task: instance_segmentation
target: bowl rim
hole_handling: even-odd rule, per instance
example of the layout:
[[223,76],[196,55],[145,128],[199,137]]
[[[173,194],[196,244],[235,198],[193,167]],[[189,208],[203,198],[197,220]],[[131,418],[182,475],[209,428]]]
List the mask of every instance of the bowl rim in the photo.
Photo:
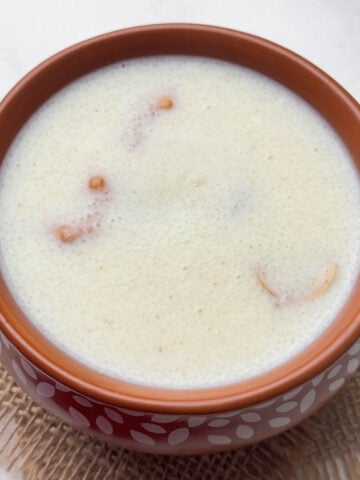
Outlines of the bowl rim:
[[[360,284],[358,280],[347,302],[329,328],[298,355],[277,367],[253,378],[220,386],[195,389],[169,389],[139,385],[104,375],[82,364],[59,349],[34,327],[20,310],[2,278],[0,278],[0,329],[22,355],[51,378],[70,387],[79,393],[110,405],[145,412],[188,414],[202,414],[233,410],[268,401],[280,394],[295,388],[319,374],[339,358],[356,342],[360,335]],[[164,23],[127,28],[96,36],[73,45],[57,53],[41,63],[20,80],[0,103],[0,125],[19,104],[19,100],[24,91],[53,69],[67,61],[71,57],[79,59],[83,55],[92,51],[96,45],[127,40],[144,35],[163,37],[174,34],[189,35],[193,33],[215,41],[242,43],[255,52],[255,58],[261,51],[263,56],[267,53],[271,61],[284,64],[288,71],[282,80],[279,76],[280,83],[295,70],[308,82],[319,85],[340,110],[340,117],[343,112],[354,121],[354,127],[360,136],[360,105],[339,85],[319,68],[295,53],[270,41],[254,35],[221,27],[187,23]],[[360,145],[355,160],[360,163]],[[349,139],[348,149],[354,145]]]

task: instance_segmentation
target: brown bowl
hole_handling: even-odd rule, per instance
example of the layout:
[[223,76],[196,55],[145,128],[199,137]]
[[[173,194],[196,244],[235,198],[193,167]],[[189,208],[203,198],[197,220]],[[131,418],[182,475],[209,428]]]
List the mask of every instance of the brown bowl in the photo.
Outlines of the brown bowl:
[[[283,365],[255,378],[225,386],[192,390],[171,390],[141,386],[105,376],[79,363],[56,347],[35,328],[17,306],[4,281],[0,277],[0,359],[21,385],[36,401],[68,422],[124,447],[151,453],[180,454],[207,453],[244,446],[267,438],[293,426],[329,400],[357,368],[360,358],[359,281],[341,312],[331,326],[313,343],[301,353]],[[360,107],[337,83],[309,62],[286,49],[266,40],[248,34],[216,27],[187,24],[165,24],[133,28],[114,32],[82,42],[59,53],[42,63],[17,84],[0,105],[0,160],[4,157],[13,139],[26,121],[44,101],[66,84],[95,69],[117,61],[140,56],[164,54],[183,54],[209,56],[240,64],[259,71],[283,84],[304,98],[332,125],[347,147],[358,169],[360,165]]]

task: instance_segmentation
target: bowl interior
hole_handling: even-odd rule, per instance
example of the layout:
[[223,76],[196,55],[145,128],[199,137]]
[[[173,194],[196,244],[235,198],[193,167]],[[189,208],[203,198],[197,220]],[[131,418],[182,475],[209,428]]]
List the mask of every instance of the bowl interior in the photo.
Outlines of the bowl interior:
[[[345,91],[323,72],[302,58],[278,45],[251,35],[216,27],[186,24],[166,24],[132,28],[115,32],[91,39],[64,50],[38,66],[16,85],[0,105],[0,162],[20,128],[37,108],[48,98],[66,84],[95,69],[117,61],[135,57],[163,54],[183,54],[215,57],[250,67],[278,81],[298,94],[313,106],[334,128],[347,147],[359,172],[360,168],[360,107]],[[290,389],[316,375],[343,354],[360,335],[359,305],[360,301],[360,285],[358,281],[348,301],[335,321],[317,340],[301,353],[283,365],[255,378],[229,385],[198,390],[175,390],[145,387],[105,376],[77,362],[56,347],[35,328],[19,309],[0,274],[0,327],[21,353],[50,376],[84,394],[112,404],[140,410],[185,413],[203,413],[228,410],[263,401]]]

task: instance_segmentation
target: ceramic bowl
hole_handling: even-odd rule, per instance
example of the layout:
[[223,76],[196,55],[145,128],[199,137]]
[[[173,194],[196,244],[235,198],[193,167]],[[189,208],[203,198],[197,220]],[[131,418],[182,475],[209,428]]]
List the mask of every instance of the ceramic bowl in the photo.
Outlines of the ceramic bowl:
[[[360,282],[356,285],[346,304],[330,328],[311,345],[290,361],[264,374],[246,381],[220,387],[194,390],[168,390],[132,384],[102,375],[79,363],[68,356],[37,331],[20,310],[11,296],[2,278],[0,278],[0,356],[2,362],[26,392],[40,404],[64,420],[119,446],[150,453],[173,454],[202,454],[237,448],[263,440],[294,426],[329,400],[357,369],[360,358],[360,296]],[[77,44],[48,59],[23,78],[0,104],[0,160],[4,156],[14,137],[27,119],[52,94],[71,81],[97,68],[123,59],[156,54],[188,54],[214,57],[240,64],[259,71],[285,85],[309,102],[333,127],[346,145],[358,169],[360,164],[360,107],[340,86],[311,63],[282,47],[252,35],[215,27],[186,24],[169,24],[138,27],[106,34]]]

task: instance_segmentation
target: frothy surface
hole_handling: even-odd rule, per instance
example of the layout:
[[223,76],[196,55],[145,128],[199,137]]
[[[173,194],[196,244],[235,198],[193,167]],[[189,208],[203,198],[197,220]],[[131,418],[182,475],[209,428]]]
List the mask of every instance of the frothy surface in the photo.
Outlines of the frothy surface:
[[[305,103],[282,86],[255,72],[217,60],[189,57],[151,57],[113,65],[86,76],[57,93],[30,119],[10,148],[0,172],[0,226],[1,266],[12,293],[32,322],[52,340],[82,362],[105,373],[136,382],[166,387],[194,387],[217,385],[257,375],[289,359],[316,338],[330,324],[350,293],[359,271],[360,245],[359,180],[346,150],[329,126]],[[60,224],[83,229],[76,241],[62,242],[54,231]],[[88,179],[97,174],[107,181],[103,190],[89,190]],[[156,108],[157,98],[172,98],[172,108]]]

